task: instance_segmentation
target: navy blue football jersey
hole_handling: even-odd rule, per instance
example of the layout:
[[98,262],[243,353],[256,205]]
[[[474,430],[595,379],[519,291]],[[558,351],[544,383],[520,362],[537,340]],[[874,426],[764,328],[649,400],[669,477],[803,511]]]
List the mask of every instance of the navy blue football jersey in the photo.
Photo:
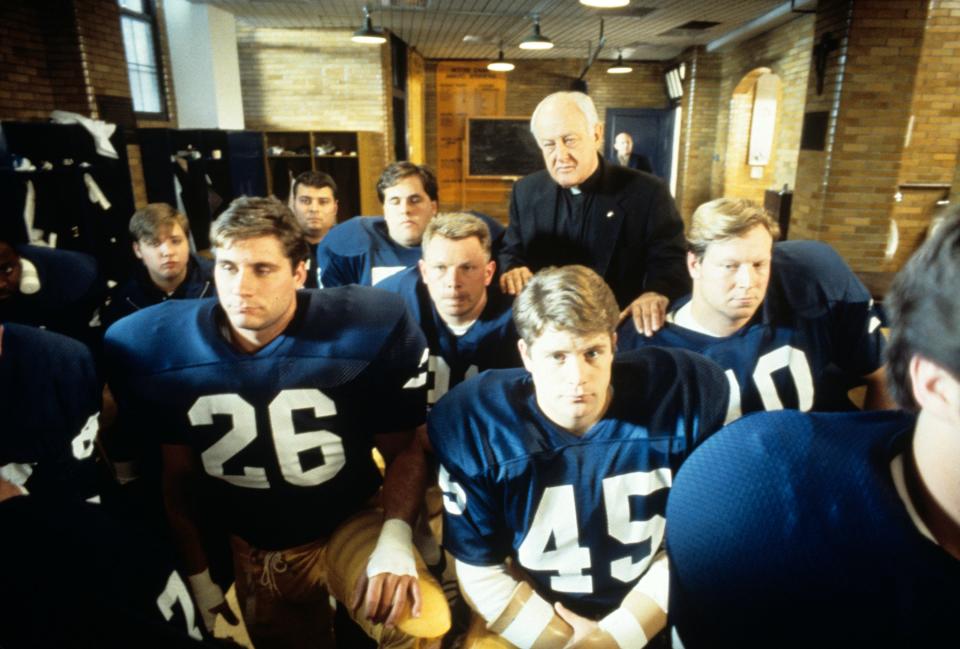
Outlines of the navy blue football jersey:
[[32,268],[24,268],[24,274],[36,274],[37,286],[34,292],[25,293],[21,291],[6,300],[0,300],[0,322],[14,322],[51,330],[71,337],[92,346],[97,344],[101,331],[97,310],[103,300],[105,292],[105,284],[100,277],[95,259],[84,253],[19,244],[16,249],[25,265],[29,264]]
[[837,387],[830,381],[839,371],[850,377],[862,377],[882,367],[885,342],[878,314],[868,291],[838,254],[826,244],[812,241],[787,241],[774,245],[769,287],[763,303],[752,321],[730,337],[715,337],[681,327],[673,322],[673,315],[690,301],[689,295],[673,304],[665,326],[650,339],[642,335],[629,319],[618,330],[618,349],[624,351],[649,346],[685,348],[704,355],[718,363],[726,371],[732,390],[730,420],[748,412],[788,408],[806,411],[834,409],[845,402],[845,387],[842,395],[833,394]]
[[720,637],[739,647],[820,646],[882,647],[947,646],[956,635],[960,596],[960,563],[919,529],[898,492],[904,450],[910,445],[915,418],[896,411],[810,414],[784,411],[752,414],[723,429],[697,449],[680,470],[669,499],[667,545],[671,563],[670,616],[687,648],[716,647]]
[[381,477],[371,457],[373,435],[411,429],[425,420],[422,372],[426,354],[424,338],[397,296],[377,289],[353,286],[327,290],[299,290],[295,318],[282,334],[252,355],[239,351],[224,338],[225,319],[216,300],[171,301],[141,310],[117,322],[107,333],[106,345],[109,379],[124,419],[137,422],[162,444],[189,445],[197,452],[205,473],[205,482],[228,531],[263,549],[282,549],[326,537],[340,522],[360,508],[378,489]]
[[0,503],[0,554],[5,558],[0,599],[0,647],[113,648],[134,647],[202,647],[200,621],[189,594],[186,580],[175,569],[171,550],[150,536],[143,535],[112,517],[104,508],[86,503],[51,500],[32,496],[14,497]]
[[383,217],[366,217],[356,216],[332,228],[318,245],[316,261],[319,285],[323,287],[333,287],[354,284],[373,286],[393,274],[415,265],[422,255],[420,246],[406,247],[394,242],[390,237]]
[[[384,217],[365,217],[357,216],[337,225],[329,231],[317,246],[316,261],[319,284],[322,288],[354,284],[372,286],[396,273],[416,265],[421,256],[421,246],[404,247],[390,238]],[[488,216],[477,214],[489,226],[494,258],[505,230],[501,224]]]
[[530,578],[534,587],[549,601],[559,601],[584,616],[599,617],[614,609],[647,569],[663,542],[666,502],[673,475],[693,447],[722,424],[729,390],[721,370],[708,360],[683,350],[645,349],[615,360],[612,372],[613,399],[601,420],[580,437],[555,426],[538,408],[531,375],[522,369],[490,370],[453,388],[433,409],[428,419],[429,438],[441,465],[440,485],[444,495],[444,546],[460,561],[473,565],[495,565],[512,556]]
[[429,350],[428,404],[433,405],[452,387],[484,370],[500,368],[518,367],[522,365],[517,345],[518,336],[512,318],[512,298],[504,295],[492,285],[487,291],[488,301],[480,316],[463,335],[456,335],[451,331],[438,312],[423,281],[418,266],[403,271],[383,281],[378,287],[399,294],[426,337]]
[[98,498],[104,485],[94,451],[102,391],[90,351],[78,341],[59,334],[12,323],[0,325],[0,463],[0,476],[38,496],[81,500]]

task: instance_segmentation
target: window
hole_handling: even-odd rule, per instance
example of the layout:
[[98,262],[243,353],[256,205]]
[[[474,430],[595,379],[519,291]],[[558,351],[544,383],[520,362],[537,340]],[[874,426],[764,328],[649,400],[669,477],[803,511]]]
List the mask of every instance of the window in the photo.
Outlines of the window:
[[165,117],[166,112],[161,80],[162,75],[157,48],[157,35],[155,10],[153,0],[118,0],[121,16],[121,24],[125,53],[134,109],[135,113]]

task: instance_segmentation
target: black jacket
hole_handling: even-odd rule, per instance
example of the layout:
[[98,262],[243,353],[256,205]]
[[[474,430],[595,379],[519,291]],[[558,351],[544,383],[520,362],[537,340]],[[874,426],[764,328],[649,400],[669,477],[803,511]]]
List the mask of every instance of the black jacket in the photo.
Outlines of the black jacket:
[[545,170],[527,176],[517,182],[512,191],[510,205],[510,221],[499,258],[503,272],[526,265],[533,273],[546,266],[588,262],[590,266],[608,282],[622,309],[643,292],[654,291],[673,299],[690,292],[690,279],[686,267],[683,225],[667,186],[656,177],[606,162],[600,157],[599,186],[594,196],[590,216],[590,247],[583,251],[569,241],[559,240],[552,235],[561,189]]
[[105,329],[118,320],[136,311],[169,299],[186,299],[210,297],[216,295],[213,279],[213,262],[191,253],[186,277],[173,294],[168,296],[152,282],[145,267],[139,264],[133,275],[126,282],[115,287],[110,293],[100,313],[100,319]]

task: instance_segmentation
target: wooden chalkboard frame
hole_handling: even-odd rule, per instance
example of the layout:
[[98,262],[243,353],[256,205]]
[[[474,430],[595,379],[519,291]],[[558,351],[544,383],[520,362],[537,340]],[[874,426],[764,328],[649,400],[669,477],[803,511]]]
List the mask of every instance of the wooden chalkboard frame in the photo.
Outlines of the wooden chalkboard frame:
[[[465,127],[463,162],[463,177],[469,179],[515,180],[531,172],[511,174],[495,174],[473,173],[471,139],[471,123],[482,121],[516,122],[518,126],[522,126],[522,130],[529,133],[529,127],[530,117],[519,116],[497,117],[470,117],[466,118]],[[532,171],[542,170],[542,158],[538,155],[538,167]]]

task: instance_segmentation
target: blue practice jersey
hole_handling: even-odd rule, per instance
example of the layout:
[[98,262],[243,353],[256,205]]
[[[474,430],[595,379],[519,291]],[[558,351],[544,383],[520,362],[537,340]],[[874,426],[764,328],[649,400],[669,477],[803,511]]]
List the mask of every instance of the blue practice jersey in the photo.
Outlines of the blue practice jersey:
[[19,292],[7,299],[0,301],[0,322],[13,322],[51,330],[77,339],[96,349],[101,331],[97,310],[104,298],[105,285],[100,277],[96,261],[93,257],[83,253],[21,244],[16,249],[24,265],[23,274],[35,277],[36,281],[32,292]]
[[90,351],[78,341],[59,334],[12,323],[0,325],[0,463],[0,477],[23,487],[36,496],[75,500],[98,499],[104,483],[94,454],[102,390]]
[[428,404],[433,405],[452,387],[484,370],[522,366],[517,344],[518,337],[512,318],[512,298],[505,296],[493,286],[487,289],[488,302],[479,317],[463,335],[454,334],[440,316],[421,277],[419,268],[415,267],[400,272],[384,281],[379,287],[400,295],[426,337],[429,350]]
[[568,433],[545,418],[537,404],[531,375],[522,369],[488,371],[456,387],[432,409],[428,423],[429,438],[441,465],[440,486],[444,493],[444,546],[459,560],[472,565],[495,565],[513,556],[547,601],[560,601],[580,614],[596,618],[612,611],[642,576],[661,547],[664,534],[666,501],[673,475],[695,445],[722,424],[729,389],[720,369],[702,357],[680,350],[647,349],[619,358],[613,365],[613,398],[603,418],[581,437]]
[[903,481],[902,468],[915,423],[914,417],[898,412],[817,413],[780,412],[749,415],[722,430],[695,451],[679,473],[669,500],[667,546],[671,560],[670,615],[688,649],[728,645],[742,647],[892,647],[947,646],[956,640],[960,602],[960,563],[918,529],[895,484]]
[[840,388],[830,381],[842,372],[849,377],[862,377],[882,367],[885,342],[871,295],[838,254],[826,244],[810,241],[787,241],[774,245],[770,283],[764,302],[752,321],[731,336],[716,337],[690,330],[673,323],[673,315],[690,301],[688,296],[674,304],[664,327],[651,338],[644,337],[629,320],[621,326],[618,335],[618,349],[624,351],[649,346],[685,348],[702,354],[718,363],[726,372],[732,388],[730,420],[746,412],[787,408],[805,411],[835,409],[845,402],[846,383],[838,381]]
[[154,536],[144,535],[111,516],[104,508],[86,503],[50,500],[31,495],[0,501],[0,554],[5,558],[0,599],[0,647],[112,648],[133,647],[155,648],[202,647],[199,616],[195,610],[185,578],[175,570],[171,549]]
[[107,330],[106,351],[110,381],[125,420],[137,422],[163,444],[192,446],[200,457],[209,489],[228,531],[263,549],[287,548],[325,537],[345,518],[355,512],[379,489],[380,475],[370,456],[374,435],[415,428],[425,420],[424,397],[421,386],[426,353],[424,338],[397,296],[381,290],[362,287],[344,287],[335,290],[299,290],[295,318],[282,334],[252,355],[240,351],[224,338],[225,319],[216,300],[171,301],[136,312]]
[[[405,269],[416,266],[421,256],[420,245],[408,247],[400,245],[390,238],[384,217],[367,217],[357,216],[337,225],[329,231],[317,246],[316,263],[320,287],[331,287],[352,284],[372,286]],[[487,224],[490,231],[494,258],[505,230],[502,225],[488,216],[477,214]]]

